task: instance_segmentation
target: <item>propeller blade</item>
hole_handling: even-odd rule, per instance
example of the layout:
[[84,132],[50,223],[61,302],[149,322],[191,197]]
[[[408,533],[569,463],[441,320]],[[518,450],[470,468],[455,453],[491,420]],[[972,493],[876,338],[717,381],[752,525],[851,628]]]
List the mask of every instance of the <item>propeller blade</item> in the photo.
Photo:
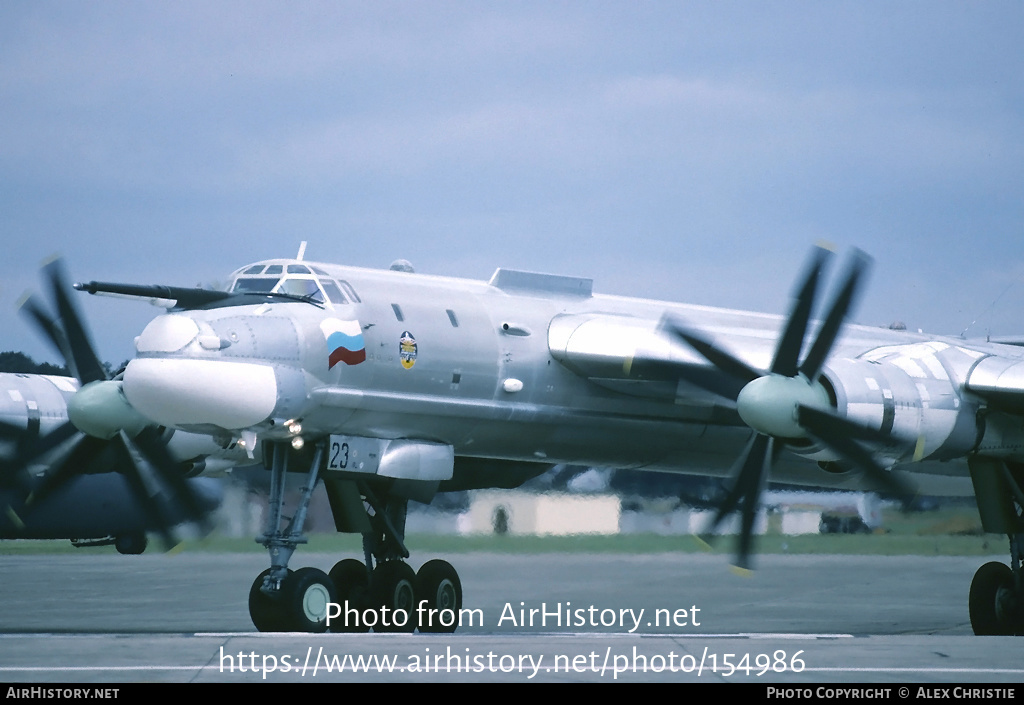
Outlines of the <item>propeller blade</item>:
[[155,426],[148,426],[130,442],[151,465],[162,483],[169,487],[172,493],[171,500],[180,504],[187,519],[202,524],[207,514],[203,500],[188,482],[180,467],[168,454],[166,442],[161,438],[160,430]]
[[751,557],[753,552],[754,524],[762,495],[766,486],[770,472],[781,446],[774,438],[769,437],[761,471],[756,478],[758,484],[754,485],[743,499],[741,529],[738,545],[735,567],[748,571],[752,566]]
[[732,355],[716,346],[672,317],[666,316],[662,321],[661,325],[663,329],[679,338],[723,372],[745,384],[764,375],[763,372],[756,370]]
[[796,297],[793,308],[787,320],[785,329],[779,341],[770,372],[788,377],[797,375],[800,355],[817,292],[819,279],[832,251],[818,247],[809,266],[803,283]]
[[830,411],[807,406],[802,404],[797,406],[797,423],[809,430],[824,434],[843,435],[856,440],[890,446],[894,440],[891,435],[868,427]]
[[78,376],[70,359],[68,343],[56,320],[52,317],[34,295],[29,295],[20,303],[20,310],[30,318],[42,332],[44,336],[51,344],[57,353],[61,355],[68,363],[71,373]]
[[772,449],[773,439],[765,434],[755,434],[748,443],[744,451],[733,467],[731,474],[735,479],[729,492],[719,507],[712,521],[702,535],[707,537],[709,543],[722,521],[736,511],[741,501],[747,502],[752,501],[756,509],[768,467],[767,460]]
[[62,262],[58,259],[51,262],[43,268],[50,280],[51,289],[66,335],[70,357],[76,369],[79,381],[83,386],[90,382],[108,379],[106,370],[97,356],[84,327],[82,319],[68,294],[70,287],[67,283]]
[[53,466],[43,475],[38,484],[25,499],[24,503],[25,509],[30,509],[35,505],[40,504],[73,479],[81,472],[81,468],[87,465],[100,453],[105,449],[106,445],[105,441],[91,436],[82,435],[71,450],[60,462]]
[[[12,466],[25,467],[34,459],[44,455],[79,433],[78,429],[70,422],[66,422],[60,426],[54,429],[44,436],[33,439],[30,443],[20,444],[18,452],[10,462]],[[21,429],[19,433],[24,434],[25,430]]]
[[916,493],[913,487],[902,477],[883,468],[866,448],[860,444],[859,440],[875,442],[881,437],[883,443],[893,441],[887,435],[867,428],[836,415],[807,407],[801,406],[797,408],[799,422],[813,436],[862,470],[867,478],[881,490],[902,497],[912,496]]
[[719,370],[709,370],[705,368],[696,368],[677,365],[675,371],[676,378],[713,394],[725,400],[734,401],[739,395],[746,383],[730,375],[723,373]]
[[[23,453],[27,443],[33,442],[35,439],[27,439],[28,429],[0,420],[0,440],[15,442],[14,458],[18,457]],[[0,486],[8,486],[12,479],[12,472],[19,466],[9,458],[0,457]]]
[[817,337],[808,354],[801,365],[799,370],[808,380],[815,381],[838,336],[840,330],[858,294],[863,277],[870,265],[871,259],[860,250],[855,250],[844,284],[834,301],[824,322],[818,332]]
[[680,380],[730,401],[735,400],[745,383],[715,368],[710,368],[704,364],[688,364],[678,361],[667,361],[655,358],[648,358],[638,355],[630,363],[628,371],[630,379],[672,382],[676,385]]
[[168,517],[160,496],[158,485],[149,478],[144,477],[144,472],[129,449],[129,445],[122,432],[109,441],[118,455],[118,467],[122,469],[122,473],[146,517],[148,523],[156,527],[156,531],[160,535],[165,551],[170,551],[177,547],[180,543],[173,531],[173,523]]

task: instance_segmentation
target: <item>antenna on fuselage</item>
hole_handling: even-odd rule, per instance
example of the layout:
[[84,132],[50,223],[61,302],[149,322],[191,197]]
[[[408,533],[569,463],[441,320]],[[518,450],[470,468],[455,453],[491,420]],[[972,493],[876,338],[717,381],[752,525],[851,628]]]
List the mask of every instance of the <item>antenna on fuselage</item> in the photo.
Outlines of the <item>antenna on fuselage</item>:
[[303,259],[307,243],[307,241],[301,241],[299,249],[296,258],[297,261],[302,261]]
[[[985,311],[973,320],[960,334],[960,338],[965,339],[967,331],[975,325],[979,319],[987,315],[996,305],[1003,296],[1012,288],[1016,281],[1012,280],[993,301],[985,310]],[[991,329],[988,330],[987,338],[990,338],[991,334]]]

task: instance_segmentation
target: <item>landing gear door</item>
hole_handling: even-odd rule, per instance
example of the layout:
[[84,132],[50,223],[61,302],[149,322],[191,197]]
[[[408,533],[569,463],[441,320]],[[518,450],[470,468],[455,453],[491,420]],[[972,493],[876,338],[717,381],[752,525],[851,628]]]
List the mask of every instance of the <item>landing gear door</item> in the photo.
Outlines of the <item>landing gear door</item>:
[[401,479],[428,481],[438,481],[452,479],[454,462],[454,451],[451,445],[416,440],[398,439],[391,440],[339,435],[331,435],[327,456],[327,471],[379,476]]

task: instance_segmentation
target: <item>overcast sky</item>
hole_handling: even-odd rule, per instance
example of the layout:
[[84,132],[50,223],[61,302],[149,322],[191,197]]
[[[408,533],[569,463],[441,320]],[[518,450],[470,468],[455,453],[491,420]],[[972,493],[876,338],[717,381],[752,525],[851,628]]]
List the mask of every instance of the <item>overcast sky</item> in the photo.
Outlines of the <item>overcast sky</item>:
[[[307,259],[375,267],[406,257],[422,272],[487,279],[497,266],[593,277],[596,291],[783,313],[810,246],[821,238],[874,256],[871,282],[855,318],[873,326],[897,320],[933,332],[975,335],[1024,333],[1024,3],[1014,2],[428,2],[56,2],[0,0],[0,349],[25,350],[39,359],[56,360],[14,308],[25,288],[39,288],[38,265],[53,253],[63,254],[73,278],[187,285],[214,283],[247,261],[294,255],[301,240],[308,240]],[[147,304],[79,295],[103,358],[116,363],[132,355],[132,339],[159,310]]]

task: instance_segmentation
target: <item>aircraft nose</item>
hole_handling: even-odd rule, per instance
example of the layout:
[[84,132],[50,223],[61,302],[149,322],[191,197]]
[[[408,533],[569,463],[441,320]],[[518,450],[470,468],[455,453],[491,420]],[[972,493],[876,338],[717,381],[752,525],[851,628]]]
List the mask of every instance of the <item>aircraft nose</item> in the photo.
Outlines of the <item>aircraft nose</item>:
[[168,427],[186,428],[199,425],[211,425],[228,430],[240,430],[259,424],[270,418],[277,402],[278,386],[273,368],[265,365],[221,360],[148,358],[137,358],[129,363],[123,375],[123,391],[130,404],[143,415],[155,422]]

